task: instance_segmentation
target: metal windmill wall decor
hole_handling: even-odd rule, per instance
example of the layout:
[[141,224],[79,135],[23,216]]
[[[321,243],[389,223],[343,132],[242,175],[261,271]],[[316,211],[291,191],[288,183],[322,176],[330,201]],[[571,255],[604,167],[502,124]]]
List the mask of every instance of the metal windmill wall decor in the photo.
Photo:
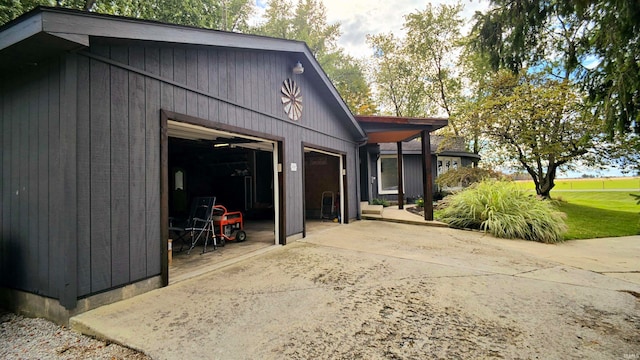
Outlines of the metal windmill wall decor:
[[291,120],[297,121],[301,118],[303,106],[302,103],[302,96],[301,91],[298,85],[291,79],[286,79],[283,83],[281,90],[282,95],[281,99],[285,112]]

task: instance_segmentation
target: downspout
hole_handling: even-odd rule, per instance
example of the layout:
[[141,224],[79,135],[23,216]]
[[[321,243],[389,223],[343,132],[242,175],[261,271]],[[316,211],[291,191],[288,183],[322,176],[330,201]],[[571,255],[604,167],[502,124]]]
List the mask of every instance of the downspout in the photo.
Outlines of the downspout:
[[397,195],[398,207],[400,210],[404,209],[404,198],[403,165],[403,154],[402,141],[397,141],[397,166],[398,174],[397,172],[398,180],[398,191]]

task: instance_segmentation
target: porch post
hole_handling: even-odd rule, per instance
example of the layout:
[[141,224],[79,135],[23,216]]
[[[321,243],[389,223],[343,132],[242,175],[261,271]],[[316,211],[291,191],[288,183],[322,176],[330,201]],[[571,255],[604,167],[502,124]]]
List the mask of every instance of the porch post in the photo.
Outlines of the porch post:
[[424,204],[424,220],[433,221],[433,194],[432,165],[430,149],[430,133],[426,130],[421,130],[422,156],[422,164]]
[[398,140],[397,145],[397,157],[398,179],[398,208],[403,210],[404,204],[404,200],[403,177],[403,163],[402,142]]

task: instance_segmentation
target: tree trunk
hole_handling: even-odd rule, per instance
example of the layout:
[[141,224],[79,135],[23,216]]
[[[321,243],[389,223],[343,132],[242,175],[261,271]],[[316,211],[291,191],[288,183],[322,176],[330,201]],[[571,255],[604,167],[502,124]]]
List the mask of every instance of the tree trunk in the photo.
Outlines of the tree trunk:
[[85,2],[84,9],[85,11],[89,11],[94,5],[96,1],[97,0],[86,0]]
[[551,199],[550,192],[555,186],[556,166],[549,166],[548,170],[544,177],[540,178],[540,181],[536,185],[536,191],[537,195],[544,199]]
[[549,185],[549,184],[545,182],[546,183],[541,183],[536,186],[536,191],[537,195],[544,199],[551,199],[550,194],[551,189],[555,186],[553,183]]

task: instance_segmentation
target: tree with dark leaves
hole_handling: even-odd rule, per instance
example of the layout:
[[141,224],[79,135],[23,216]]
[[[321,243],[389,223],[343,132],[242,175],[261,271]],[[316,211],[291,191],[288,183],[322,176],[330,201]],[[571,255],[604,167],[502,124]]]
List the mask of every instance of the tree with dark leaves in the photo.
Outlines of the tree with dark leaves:
[[474,32],[476,48],[489,55],[493,69],[506,68],[516,73],[525,68],[529,69],[546,66],[561,72],[559,76],[576,80],[589,95],[589,100],[605,120],[605,131],[611,136],[633,132],[640,133],[640,1],[610,0],[606,1],[588,0],[563,1],[559,0],[492,0],[490,9],[484,13],[477,13]]

